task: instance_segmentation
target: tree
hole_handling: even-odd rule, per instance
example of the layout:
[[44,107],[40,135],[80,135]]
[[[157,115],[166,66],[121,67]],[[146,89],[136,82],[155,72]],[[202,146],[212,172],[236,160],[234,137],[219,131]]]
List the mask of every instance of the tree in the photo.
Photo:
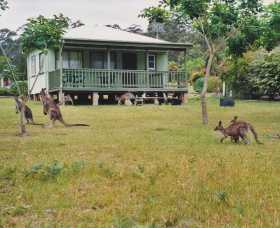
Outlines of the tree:
[[265,8],[265,12],[263,16],[262,17],[262,26],[264,29],[264,31],[260,41],[260,44],[266,48],[267,50],[271,50],[276,46],[280,44],[280,2],[276,2],[272,4],[271,4]]
[[[26,61],[24,55],[22,54],[22,50],[20,45],[20,41],[17,37],[17,33],[16,31],[12,31],[6,28],[2,29],[0,29],[0,41],[2,45],[2,46],[6,53],[8,58],[9,58],[11,64],[15,66],[16,73],[17,72],[21,72],[16,74],[17,76],[17,80],[26,80]],[[0,63],[3,67],[3,64],[7,64],[5,63]],[[2,50],[1,53],[2,57],[3,55]]]
[[8,2],[5,0],[0,0],[0,10],[2,11],[6,11],[4,10],[8,9]]
[[[207,55],[207,60],[203,88],[201,94],[202,120],[203,124],[208,124],[207,99],[206,99],[208,84],[208,79],[210,75],[214,58],[219,50],[226,47],[226,43],[229,38],[230,37],[235,35],[238,28],[240,18],[247,18],[260,12],[262,5],[259,0],[163,0],[160,8],[164,7],[166,9],[177,19],[178,23],[188,26],[193,30],[200,34],[203,38],[206,44],[208,52]],[[146,18],[153,18],[148,14],[146,14]]]
[[79,21],[72,22],[70,18],[66,17],[62,14],[58,15],[54,15],[53,18],[47,18],[41,15],[36,18],[32,18],[28,19],[28,23],[25,25],[24,30],[20,38],[22,47],[24,53],[27,54],[35,50],[39,50],[46,51],[49,49],[59,49],[62,44],[62,39],[64,34],[68,29],[73,28],[79,27],[85,25]]

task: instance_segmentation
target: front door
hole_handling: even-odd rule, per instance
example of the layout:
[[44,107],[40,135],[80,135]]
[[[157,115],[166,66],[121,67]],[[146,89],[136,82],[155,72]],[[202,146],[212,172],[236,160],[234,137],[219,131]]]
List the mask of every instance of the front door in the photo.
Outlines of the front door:
[[123,53],[123,57],[122,55],[123,61],[122,61],[123,63],[123,69],[126,70],[137,70],[137,54],[135,53]]
[[137,70],[137,54],[135,53],[123,53],[122,57],[123,69],[124,70],[122,77],[122,82],[124,87],[127,88],[135,88],[136,86],[136,79],[137,75],[136,72],[132,72],[136,70]]

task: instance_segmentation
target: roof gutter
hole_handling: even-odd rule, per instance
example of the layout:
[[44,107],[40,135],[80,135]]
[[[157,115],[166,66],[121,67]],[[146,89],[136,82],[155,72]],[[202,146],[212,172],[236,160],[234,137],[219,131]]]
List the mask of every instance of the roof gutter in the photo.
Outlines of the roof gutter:
[[190,43],[174,43],[168,42],[164,43],[150,43],[119,41],[96,40],[78,39],[73,39],[65,38],[64,41],[65,46],[91,46],[108,47],[129,48],[151,49],[171,50],[184,51],[188,48],[194,46]]

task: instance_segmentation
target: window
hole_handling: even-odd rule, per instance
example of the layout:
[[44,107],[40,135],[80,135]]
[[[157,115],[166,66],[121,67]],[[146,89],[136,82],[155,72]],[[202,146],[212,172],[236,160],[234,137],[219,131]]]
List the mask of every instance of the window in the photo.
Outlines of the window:
[[45,54],[44,53],[40,53],[39,56],[39,73],[44,73],[45,58]]
[[107,64],[105,52],[102,52],[98,51],[100,52],[95,52],[91,53],[91,67],[97,69],[105,69],[107,68]]
[[[63,54],[63,68],[68,69],[75,69],[82,68],[82,52],[74,51],[64,51]],[[58,61],[59,63],[59,60]]]
[[59,51],[56,51],[55,54],[55,69],[59,69],[60,68],[60,64]]
[[63,52],[62,56],[63,60],[63,68],[66,69],[70,68],[69,63],[69,53],[67,52]]
[[151,70],[156,70],[156,56],[154,55],[148,55],[148,69]]
[[34,55],[32,56],[31,57],[31,76],[35,76],[36,74],[36,56]]
[[111,52],[110,61],[110,68],[113,69],[117,69],[117,53],[113,52]]

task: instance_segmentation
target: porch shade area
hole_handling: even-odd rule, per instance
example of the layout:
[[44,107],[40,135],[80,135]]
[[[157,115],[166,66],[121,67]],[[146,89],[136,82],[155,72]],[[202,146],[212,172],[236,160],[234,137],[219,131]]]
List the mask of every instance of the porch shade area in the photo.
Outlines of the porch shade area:
[[[168,50],[156,50],[128,49],[119,49],[110,47],[100,48],[95,46],[83,47],[66,46],[60,56],[58,52],[55,53],[55,70],[48,73],[48,86],[50,91],[62,90],[89,91],[151,91],[174,90],[186,91],[187,87],[187,76],[185,71],[169,71],[168,66]],[[176,51],[182,51],[181,49]]]

